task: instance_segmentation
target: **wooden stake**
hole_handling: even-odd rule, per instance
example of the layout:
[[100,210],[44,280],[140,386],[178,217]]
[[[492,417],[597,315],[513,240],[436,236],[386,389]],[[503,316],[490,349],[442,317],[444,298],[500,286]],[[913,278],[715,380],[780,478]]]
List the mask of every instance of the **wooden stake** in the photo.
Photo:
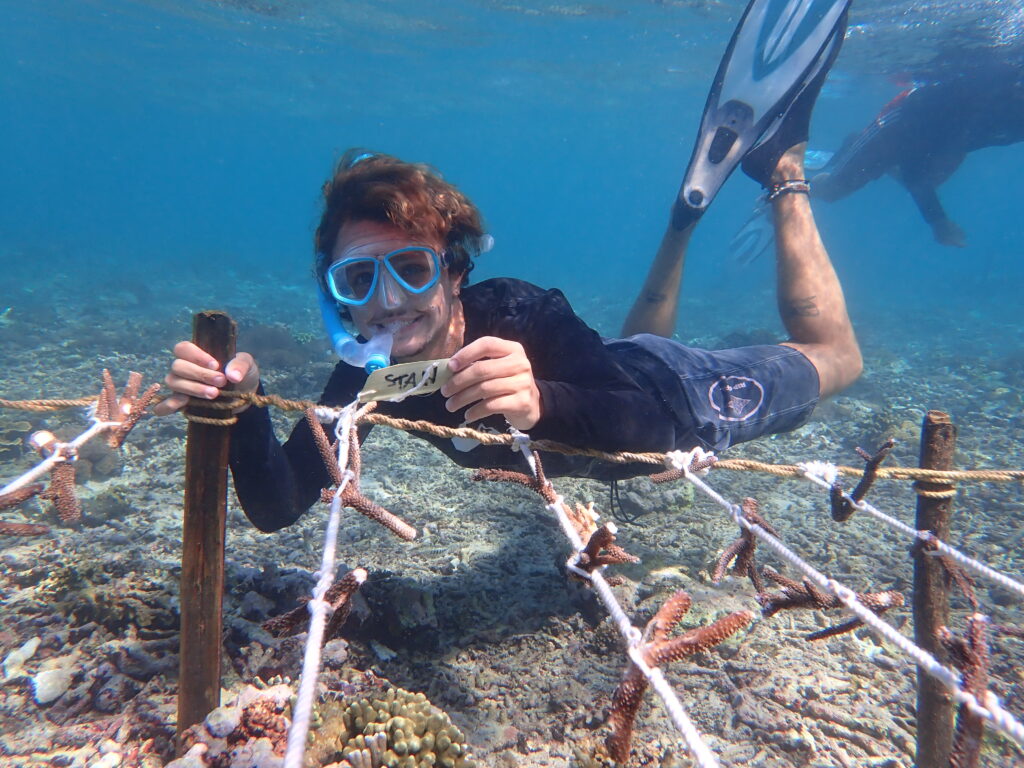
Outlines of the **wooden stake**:
[[[224,550],[230,427],[189,421],[187,433],[181,584],[180,590],[181,624],[177,731],[179,738],[186,728],[203,720],[210,711],[219,706],[222,638],[222,602],[224,582]],[[235,355],[236,329],[234,321],[224,312],[208,311],[194,315],[193,342],[225,365]],[[191,415],[219,419],[229,418],[231,412],[189,405],[187,412]]]
[[[950,579],[940,562],[917,542],[912,549],[914,564],[913,610],[915,642],[942,662],[948,664],[948,658],[938,639],[938,629],[948,624]],[[917,741],[915,765],[919,768],[947,768],[952,744],[953,726],[953,701],[946,688],[919,668],[917,672]],[[952,470],[957,431],[948,415],[938,411],[929,411],[923,421],[919,464],[922,469]],[[919,495],[917,503],[916,526],[918,530],[930,530],[942,541],[948,540],[950,515],[954,498],[931,498]],[[953,486],[943,483],[922,483],[918,487],[922,490],[935,492],[952,490]]]

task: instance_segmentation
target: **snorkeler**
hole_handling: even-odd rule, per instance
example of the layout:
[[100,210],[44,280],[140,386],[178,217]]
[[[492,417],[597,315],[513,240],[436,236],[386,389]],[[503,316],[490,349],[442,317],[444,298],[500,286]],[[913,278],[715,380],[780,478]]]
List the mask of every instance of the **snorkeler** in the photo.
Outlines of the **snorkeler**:
[[863,131],[850,137],[811,183],[814,197],[829,201],[840,200],[888,172],[909,192],[937,242],[947,246],[964,247],[965,232],[946,214],[936,189],[950,178],[970,152],[987,147],[1013,144],[1024,140],[1024,77],[1021,66],[992,57],[979,64],[973,51],[974,59],[935,80],[905,90],[889,103]]
[[[764,435],[792,430],[806,421],[820,398],[840,391],[859,376],[862,360],[839,283],[819,236],[806,193],[803,164],[807,120],[821,81],[842,35],[843,12],[816,48],[806,50],[773,131],[742,134],[750,153],[729,157],[730,166],[695,207],[693,198],[677,202],[646,283],[623,328],[627,338],[603,339],[574,313],[563,294],[508,277],[469,284],[473,262],[489,245],[478,210],[461,192],[428,167],[351,149],[323,189],[324,208],[315,238],[315,271],[328,329],[334,337],[343,320],[364,339],[391,338],[390,359],[395,362],[447,359],[452,378],[436,393],[378,404],[380,413],[452,426],[471,424],[503,430],[510,425],[535,437],[609,451],[664,451],[701,446],[716,450]],[[791,340],[778,344],[712,351],[687,347],[669,338],[673,331],[686,246],[697,220],[726,175],[743,160],[770,190],[778,243],[778,306]],[[237,493],[247,516],[261,531],[277,530],[296,521],[330,482],[307,422],[300,420],[283,446],[275,437],[267,408],[247,407],[232,428],[230,461]],[[176,393],[158,406],[161,414],[183,407],[190,397],[213,399],[229,381],[241,392],[260,391],[258,365],[244,352],[224,365],[190,342],[179,342],[166,384]],[[428,434],[421,435],[461,466],[522,468],[522,456],[501,446],[469,445]],[[616,479],[657,471],[650,465],[612,465],[586,457],[551,454],[546,460],[546,474]],[[321,403],[335,407],[352,402],[368,381],[363,365],[338,363],[321,396]],[[768,136],[792,138],[791,147],[757,141]],[[776,0],[753,0],[755,10]],[[345,351],[347,340],[338,338],[335,347]]]

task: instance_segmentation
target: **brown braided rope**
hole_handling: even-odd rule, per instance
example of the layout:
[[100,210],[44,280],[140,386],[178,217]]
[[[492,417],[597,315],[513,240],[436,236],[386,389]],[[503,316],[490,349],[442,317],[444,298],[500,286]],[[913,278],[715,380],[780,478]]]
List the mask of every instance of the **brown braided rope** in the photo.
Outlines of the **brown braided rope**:
[[[910,480],[939,485],[960,482],[1024,482],[1024,470],[933,470],[910,467],[879,467],[876,477],[897,480]],[[456,437],[473,439],[485,445],[514,445],[515,438],[510,435],[483,432],[466,427],[447,427],[424,421],[411,420],[370,413],[361,418],[364,423],[387,426],[405,431],[420,431],[447,438]],[[191,402],[206,409],[231,410],[245,404],[261,407],[271,406],[286,411],[303,411],[321,406],[314,401],[289,399],[274,395],[225,392],[219,399],[211,401],[195,398]],[[572,455],[581,455],[616,463],[641,463],[664,466],[666,457],[663,453],[608,452],[582,448],[546,440],[533,440],[528,443],[532,449]],[[801,477],[804,471],[796,465],[774,464],[748,459],[718,459],[713,466],[717,469],[760,472],[782,477]],[[95,396],[74,399],[0,400],[0,407],[37,412],[44,412],[91,405],[97,401]],[[927,489],[915,487],[915,491],[924,497],[947,498],[955,495],[956,489]],[[206,424],[229,426],[237,420],[233,417],[222,419],[185,415],[191,420]],[[863,467],[836,466],[837,474],[859,478],[863,473]],[[166,395],[154,398],[154,403],[166,399]]]

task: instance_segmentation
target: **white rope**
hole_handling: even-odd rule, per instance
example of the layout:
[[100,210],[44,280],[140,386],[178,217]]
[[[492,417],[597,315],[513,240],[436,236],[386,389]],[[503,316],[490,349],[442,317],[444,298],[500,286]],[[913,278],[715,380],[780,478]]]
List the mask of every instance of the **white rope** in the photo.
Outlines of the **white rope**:
[[110,428],[120,425],[116,422],[104,422],[93,420],[92,426],[68,443],[56,443],[51,454],[37,465],[0,489],[0,496],[22,488],[48,472],[55,464],[70,460],[63,455],[63,449],[70,448],[75,451],[87,442]]
[[736,523],[759,538],[772,550],[799,570],[822,589],[838,597],[841,602],[870,628],[911,657],[919,667],[945,685],[955,700],[966,705],[971,711],[989,721],[994,727],[1012,738],[1020,745],[1024,745],[1024,726],[1001,706],[996,696],[989,690],[984,695],[985,707],[974,696],[961,688],[961,677],[958,672],[941,664],[928,652],[900,633],[859,601],[853,590],[819,572],[762,527],[747,520],[738,505],[732,504],[694,474],[683,467],[684,477],[727,511]]
[[[601,572],[602,568],[588,572],[574,565],[577,555],[583,550],[585,545],[566,513],[564,498],[557,494],[554,503],[545,505],[547,509],[555,514],[563,531],[577,552],[566,565],[569,570],[589,582],[627,643],[627,651],[631,661],[635,664],[664,702],[667,710],[682,735],[695,762],[701,768],[719,768],[720,764],[703,740],[699,732],[687,715],[675,692],[657,667],[651,668],[644,662],[641,650],[642,632],[632,624]],[[536,459],[528,444],[517,435],[516,446],[523,453],[536,479]]]
[[[1024,599],[1024,584],[1001,572],[967,555],[939,539],[930,531],[917,529],[883,512],[864,500],[857,501],[844,490],[841,495],[856,509],[868,514],[911,537],[933,545],[939,553],[947,555],[966,568],[986,577]],[[834,483],[837,471],[834,465],[821,462],[806,462],[797,465],[803,472],[807,479],[830,491]]]
[[342,505],[340,495],[354,475],[346,469],[348,461],[349,434],[354,427],[355,417],[355,403],[341,410],[336,430],[339,467],[343,470],[342,480],[332,499],[324,543],[322,560],[312,598],[307,605],[311,615],[309,630],[305,646],[300,683],[293,712],[284,761],[284,768],[302,768],[303,764],[320,666],[322,641],[330,606],[324,597],[333,583],[336,565],[335,557]]

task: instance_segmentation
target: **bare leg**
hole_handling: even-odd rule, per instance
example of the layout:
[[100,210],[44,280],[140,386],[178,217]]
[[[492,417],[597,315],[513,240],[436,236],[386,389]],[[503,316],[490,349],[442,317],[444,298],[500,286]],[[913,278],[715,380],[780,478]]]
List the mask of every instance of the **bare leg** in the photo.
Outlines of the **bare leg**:
[[[847,312],[843,291],[819,234],[807,194],[783,194],[772,204],[777,246],[778,304],[780,316],[791,338],[785,344],[801,351],[815,366],[819,375],[821,397],[841,391],[859,377],[862,369],[861,353]],[[805,144],[798,144],[782,156],[772,178],[773,182],[804,178],[803,159]]]
[[623,337],[641,333],[649,333],[671,338],[675,329],[686,248],[693,230],[694,224],[681,231],[677,230],[670,224],[667,229],[644,284],[625,321],[621,333]]

